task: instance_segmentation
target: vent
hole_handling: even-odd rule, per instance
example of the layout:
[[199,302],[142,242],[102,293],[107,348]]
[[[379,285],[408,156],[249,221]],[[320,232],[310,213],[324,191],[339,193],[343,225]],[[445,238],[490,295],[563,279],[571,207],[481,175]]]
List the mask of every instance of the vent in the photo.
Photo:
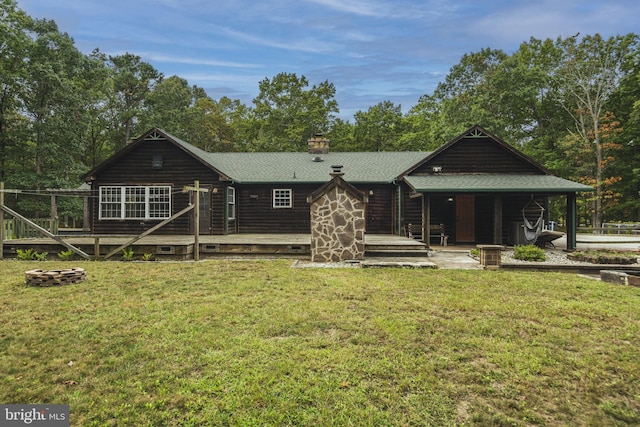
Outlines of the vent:
[[312,158],[312,162],[322,162],[325,160],[321,157],[319,156],[315,156]]

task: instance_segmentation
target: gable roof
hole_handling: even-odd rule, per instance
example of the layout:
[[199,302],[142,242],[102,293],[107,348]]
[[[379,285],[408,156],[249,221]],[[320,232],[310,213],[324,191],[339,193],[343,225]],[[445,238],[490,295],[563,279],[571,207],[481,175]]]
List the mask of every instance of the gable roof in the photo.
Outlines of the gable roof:
[[242,184],[255,183],[275,184],[282,183],[306,183],[319,184],[328,182],[332,165],[343,165],[344,178],[353,183],[389,183],[398,178],[400,172],[421,161],[429,152],[335,152],[321,155],[298,152],[210,153],[157,128],[153,128],[81,177],[86,181],[90,179],[102,170],[117,162],[145,141],[165,140],[171,143],[220,175],[222,180],[227,180]]
[[339,175],[334,175],[331,180],[323,185],[307,197],[307,201],[310,205],[319,198],[334,188],[341,188],[348,193],[357,200],[366,203],[368,202],[368,197],[352,185],[347,182]]
[[422,161],[403,173],[402,175],[409,175],[414,172],[422,166],[430,162],[437,162],[438,158],[455,149],[457,145],[462,144],[471,139],[484,138],[488,144],[493,144],[497,151],[505,154],[514,159],[523,166],[523,169],[546,175],[553,175],[549,170],[531,158],[527,156],[496,136],[490,133],[478,125],[474,125],[455,138],[451,140],[426,156]]
[[[343,179],[354,184],[388,184],[402,178],[414,191],[423,192],[467,191],[472,192],[505,192],[516,191],[561,193],[584,191],[593,191],[593,188],[554,176],[547,169],[477,125],[432,152],[332,152],[320,155],[303,152],[209,153],[158,128],[152,129],[82,176],[85,181],[93,180],[96,174],[116,163],[145,142],[157,140],[167,141],[192,157],[219,175],[220,179],[240,184],[326,184],[333,165],[342,165]],[[489,138],[491,142],[526,164],[537,173],[505,174],[410,174],[448,150],[470,135],[478,135]]]
[[162,140],[171,143],[201,163],[210,168],[216,173],[220,175],[221,179],[228,179],[227,175],[209,164],[205,158],[209,153],[170,134],[158,128],[152,128],[134,141],[126,145],[110,157],[80,177],[86,182],[92,180],[96,174],[108,167],[116,163],[145,142],[156,140]]

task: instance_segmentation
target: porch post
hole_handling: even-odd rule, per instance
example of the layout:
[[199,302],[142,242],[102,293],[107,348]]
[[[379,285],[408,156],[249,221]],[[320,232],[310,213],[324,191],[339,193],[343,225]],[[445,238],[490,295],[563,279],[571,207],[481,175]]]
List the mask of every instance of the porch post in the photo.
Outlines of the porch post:
[[566,220],[566,239],[567,241],[566,246],[568,251],[572,251],[576,249],[576,220],[577,222],[576,213],[576,193],[567,193]]
[[503,207],[503,202],[502,195],[495,195],[494,198],[494,224],[493,231],[494,229],[493,238],[493,244],[500,245],[502,244],[502,236],[503,232],[502,227],[503,219],[503,215],[502,211]]

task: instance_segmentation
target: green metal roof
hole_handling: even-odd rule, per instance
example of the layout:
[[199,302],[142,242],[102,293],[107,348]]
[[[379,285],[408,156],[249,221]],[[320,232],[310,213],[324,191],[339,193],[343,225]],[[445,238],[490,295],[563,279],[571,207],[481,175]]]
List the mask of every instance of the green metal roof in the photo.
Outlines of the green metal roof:
[[440,175],[416,176],[408,176],[403,179],[417,192],[534,192],[557,193],[595,191],[592,187],[551,175],[517,175],[463,174],[449,175],[444,174]]
[[394,181],[401,172],[408,169],[426,157],[430,153],[424,152],[336,152],[325,154],[312,154],[297,152],[274,153],[206,153],[205,160],[214,168],[222,172],[235,181],[241,183],[323,183],[329,180],[333,165],[341,165],[345,180],[351,183],[389,183]]

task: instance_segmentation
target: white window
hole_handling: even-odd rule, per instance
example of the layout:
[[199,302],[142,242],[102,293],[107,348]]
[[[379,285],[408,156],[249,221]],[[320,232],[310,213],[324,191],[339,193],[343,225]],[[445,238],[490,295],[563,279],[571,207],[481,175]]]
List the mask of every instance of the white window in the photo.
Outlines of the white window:
[[99,219],[165,219],[170,217],[171,213],[171,186],[106,186],[99,189],[100,195]]
[[228,219],[231,220],[235,219],[235,207],[236,203],[235,198],[235,188],[231,187],[228,187],[227,190],[228,215]]
[[293,208],[292,189],[273,189],[273,208]]

